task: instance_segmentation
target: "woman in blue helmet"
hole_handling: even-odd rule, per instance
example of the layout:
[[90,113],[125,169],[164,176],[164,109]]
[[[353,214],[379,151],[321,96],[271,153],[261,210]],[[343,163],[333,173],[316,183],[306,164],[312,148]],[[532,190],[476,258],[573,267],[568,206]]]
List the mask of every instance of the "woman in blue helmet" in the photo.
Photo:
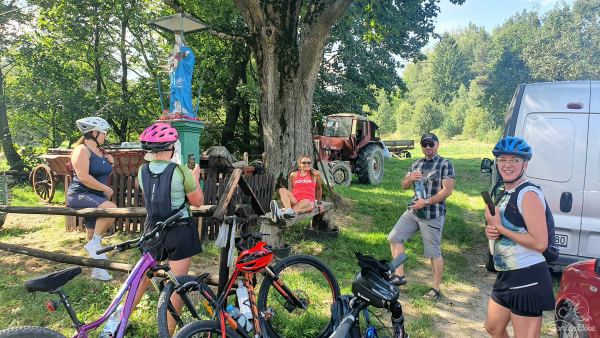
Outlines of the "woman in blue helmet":
[[493,254],[495,267],[498,272],[489,301],[485,329],[493,337],[509,337],[506,329],[509,322],[512,322],[516,337],[540,337],[543,311],[554,310],[554,298],[550,273],[543,254],[548,245],[548,223],[552,217],[542,192],[539,187],[522,178],[532,156],[531,148],[524,139],[509,136],[501,139],[493,149],[499,174],[506,190],[499,198],[494,217],[486,207],[485,214],[487,223],[486,236],[493,241]]

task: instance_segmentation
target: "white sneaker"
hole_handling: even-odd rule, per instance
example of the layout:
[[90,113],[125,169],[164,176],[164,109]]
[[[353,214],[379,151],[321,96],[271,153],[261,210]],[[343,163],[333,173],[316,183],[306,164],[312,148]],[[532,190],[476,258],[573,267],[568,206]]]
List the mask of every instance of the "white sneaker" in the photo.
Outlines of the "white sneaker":
[[107,259],[107,258],[106,254],[102,254],[100,255],[96,254],[96,251],[101,249],[103,248],[99,242],[93,241],[89,241],[88,243],[84,245],[84,249],[87,251],[91,258],[96,259]]
[[282,212],[282,218],[287,219],[291,219],[296,217],[296,212],[291,208],[289,208]]
[[275,200],[271,200],[270,205],[271,216],[271,220],[275,223],[278,222],[280,214],[280,211],[277,203]]
[[113,279],[113,277],[107,270],[98,268],[93,268],[92,271],[91,276],[92,278],[104,281],[108,281],[112,279]]

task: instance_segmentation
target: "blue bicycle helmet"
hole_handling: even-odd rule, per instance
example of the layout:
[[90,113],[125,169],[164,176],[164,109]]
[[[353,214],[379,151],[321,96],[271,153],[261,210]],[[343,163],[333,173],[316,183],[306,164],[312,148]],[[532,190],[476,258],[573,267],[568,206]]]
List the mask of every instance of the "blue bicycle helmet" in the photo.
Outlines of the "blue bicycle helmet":
[[524,158],[527,162],[531,159],[532,155],[532,151],[531,147],[524,139],[517,137],[510,136],[506,136],[498,141],[494,148],[492,152],[495,157],[503,155],[512,155]]

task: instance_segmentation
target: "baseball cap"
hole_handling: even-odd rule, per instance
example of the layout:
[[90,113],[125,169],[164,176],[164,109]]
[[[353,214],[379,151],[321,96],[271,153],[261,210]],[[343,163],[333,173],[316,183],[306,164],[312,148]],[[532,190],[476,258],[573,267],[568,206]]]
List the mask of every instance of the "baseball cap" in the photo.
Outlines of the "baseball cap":
[[438,138],[435,134],[431,133],[425,133],[427,134],[422,135],[420,142],[429,141],[434,141],[439,142]]

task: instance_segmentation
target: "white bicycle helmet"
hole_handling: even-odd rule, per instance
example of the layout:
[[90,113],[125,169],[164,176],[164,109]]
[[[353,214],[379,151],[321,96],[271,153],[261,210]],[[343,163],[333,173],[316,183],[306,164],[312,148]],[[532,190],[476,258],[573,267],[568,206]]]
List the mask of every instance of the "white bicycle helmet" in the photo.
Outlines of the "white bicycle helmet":
[[97,131],[105,133],[111,128],[107,121],[102,118],[93,116],[94,117],[88,117],[77,120],[76,123],[79,130],[84,134],[91,131]]

